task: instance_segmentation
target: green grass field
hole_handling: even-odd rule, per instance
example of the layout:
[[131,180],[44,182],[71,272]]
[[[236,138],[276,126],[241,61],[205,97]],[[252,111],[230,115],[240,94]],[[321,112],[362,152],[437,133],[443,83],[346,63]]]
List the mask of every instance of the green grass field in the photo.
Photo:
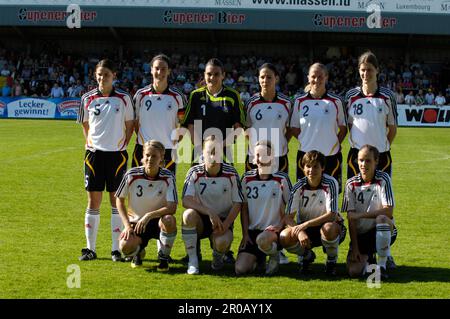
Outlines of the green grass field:
[[[205,261],[201,265],[202,276],[189,276],[185,274],[186,268],[178,261],[185,253],[179,228],[172,255],[175,260],[169,273],[159,274],[156,270],[156,243],[150,242],[143,268],[133,270],[128,263],[113,263],[110,259],[111,242],[110,227],[110,209],[106,195],[101,210],[101,222],[97,245],[98,261],[79,262],[80,249],[85,246],[84,227],[84,213],[86,205],[83,172],[83,140],[81,127],[72,121],[22,120],[0,120],[0,212],[1,216],[0,237],[0,298],[234,298],[281,298],[285,299],[324,298],[450,298],[450,190],[448,182],[450,176],[450,129],[400,128],[392,150],[394,161],[393,181],[396,206],[394,212],[399,232],[398,238],[392,249],[398,267],[388,282],[383,282],[380,289],[368,288],[365,281],[346,278],[344,262],[349,240],[348,235],[339,252],[338,279],[329,279],[323,275],[324,254],[318,249],[313,275],[305,277],[298,274],[294,255],[288,255],[292,263],[281,266],[279,275],[269,278],[257,275],[236,278],[230,265],[219,275],[210,270],[211,251],[207,240],[202,240],[202,250]],[[66,268],[73,263],[81,268],[81,288],[68,288],[66,282],[69,275]],[[180,195],[188,164],[179,165],[177,176],[177,188]],[[293,179],[297,142],[292,141],[290,147],[291,175]],[[241,237],[239,221],[235,228],[235,238],[232,248],[236,253]],[[177,218],[179,225],[182,208],[178,207]],[[345,142],[344,157],[349,146]],[[238,171],[243,173],[243,167],[239,164]],[[131,154],[134,144],[127,149]]]

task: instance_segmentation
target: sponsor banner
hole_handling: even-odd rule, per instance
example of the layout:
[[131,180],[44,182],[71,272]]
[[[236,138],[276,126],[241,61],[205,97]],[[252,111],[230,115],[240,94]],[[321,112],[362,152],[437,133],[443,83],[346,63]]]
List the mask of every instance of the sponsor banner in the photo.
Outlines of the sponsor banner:
[[[379,5],[382,11],[395,13],[444,14],[449,14],[450,4],[450,0],[344,0],[135,0],[131,1],[115,0],[79,0],[75,1],[71,0],[40,0],[38,5],[57,6],[67,6],[75,2],[81,6],[104,7],[116,7],[127,8],[131,7],[164,8],[194,8],[199,9],[203,8],[214,9],[241,9],[264,10],[294,10],[327,11],[364,11],[372,4]],[[9,0],[0,0],[0,5],[12,5],[17,3],[17,1]],[[36,5],[36,0],[22,0],[20,5]]]
[[53,98],[49,99],[26,97],[18,97],[10,98],[0,97],[0,117],[12,118],[57,119],[76,119],[80,102],[80,98]]
[[450,106],[437,107],[432,105],[412,106],[402,104],[397,106],[398,116],[398,126],[411,126],[434,127],[450,127]]

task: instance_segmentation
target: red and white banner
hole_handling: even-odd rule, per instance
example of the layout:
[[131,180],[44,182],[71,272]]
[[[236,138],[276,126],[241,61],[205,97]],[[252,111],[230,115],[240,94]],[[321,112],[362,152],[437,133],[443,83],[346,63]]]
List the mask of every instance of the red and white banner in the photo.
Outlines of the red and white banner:
[[442,106],[440,107],[432,105],[412,106],[401,104],[397,105],[398,117],[398,126],[410,126],[433,127],[450,127],[450,106]]

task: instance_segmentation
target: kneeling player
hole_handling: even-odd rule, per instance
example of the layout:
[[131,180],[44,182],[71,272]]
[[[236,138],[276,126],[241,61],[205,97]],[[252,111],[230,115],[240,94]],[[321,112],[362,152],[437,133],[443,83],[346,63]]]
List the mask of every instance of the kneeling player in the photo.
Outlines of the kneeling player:
[[252,170],[245,173],[242,179],[242,187],[245,192],[244,202],[241,213],[242,231],[243,237],[235,265],[235,271],[238,276],[252,272],[257,266],[265,261],[267,255],[269,256],[269,260],[266,266],[266,275],[271,275],[277,272],[280,258],[279,253],[281,247],[279,244],[279,233],[284,225],[283,220],[285,207],[292,187],[288,175],[282,172],[273,172],[274,156],[270,141],[261,141],[256,143],[255,152],[255,158],[257,169]]
[[197,251],[198,239],[209,238],[213,252],[213,259],[211,265],[212,270],[220,270],[224,265],[224,255],[229,251],[233,238],[233,224],[241,208],[243,197],[238,173],[233,166],[222,162],[222,141],[215,140],[214,135],[205,139],[203,146],[203,153],[204,163],[194,166],[188,171],[183,190],[183,205],[186,209],[183,214],[182,229],[182,234],[189,260],[187,273],[192,275],[199,274],[199,265]]
[[[314,260],[315,256],[311,249],[322,245],[327,257],[325,272],[330,275],[336,275],[336,264],[338,257],[338,248],[340,243],[345,239],[346,229],[343,223],[343,219],[338,212],[338,184],[336,179],[324,173],[325,165],[325,156],[321,153],[317,151],[309,151],[302,158],[302,166],[305,176],[295,184],[286,209],[285,221],[288,227],[281,234],[281,242],[283,247],[288,251],[299,255],[299,260],[302,260],[302,272],[308,272],[310,263]],[[294,222],[294,217],[297,212],[297,223]]]
[[[162,167],[165,151],[164,147],[159,141],[151,140],[144,144],[142,166],[130,169],[125,175],[116,193],[118,210],[125,227],[120,237],[120,248],[124,256],[133,256],[131,267],[141,266],[145,253],[145,248],[151,238],[160,240],[160,249],[158,253],[159,264],[157,268],[158,271],[165,271],[169,270],[168,261],[176,234],[176,221],[174,216],[177,206],[177,198],[175,178],[172,172]],[[125,198],[128,198],[128,211],[125,203]]]
[[373,146],[369,145],[365,145],[358,151],[358,164],[360,173],[348,180],[345,187],[342,211],[346,211],[348,214],[350,238],[351,240],[350,247],[347,258],[347,266],[350,277],[356,277],[365,274],[367,264],[375,263],[375,252],[378,256],[378,265],[381,276],[384,280],[388,277],[386,273],[386,262],[389,255],[390,257],[390,247],[395,241],[397,233],[393,216],[394,199],[392,189],[391,180],[388,174],[376,169],[378,163],[379,151]]

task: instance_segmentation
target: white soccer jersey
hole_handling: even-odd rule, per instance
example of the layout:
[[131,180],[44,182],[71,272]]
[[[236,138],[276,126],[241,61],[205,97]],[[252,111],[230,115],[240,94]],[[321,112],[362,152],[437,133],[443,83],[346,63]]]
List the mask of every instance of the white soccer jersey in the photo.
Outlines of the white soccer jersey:
[[120,185],[116,192],[116,197],[123,198],[128,198],[128,211],[132,222],[136,222],[147,213],[161,208],[167,205],[168,202],[178,203],[176,189],[175,178],[172,172],[166,169],[161,168],[156,178],[152,178],[146,175],[144,167],[140,167],[132,168],[125,174]]
[[277,94],[273,101],[265,101],[261,94],[257,93],[252,98],[247,101],[246,106],[247,121],[246,126],[248,127],[249,137],[249,148],[248,152],[251,163],[253,161],[254,153],[254,148],[257,142],[261,140],[267,140],[271,141],[274,147],[274,156],[278,157],[286,155],[288,151],[287,140],[285,135],[286,129],[289,124],[289,116],[291,108],[291,102],[288,97],[280,93]]
[[282,218],[280,214],[281,205],[288,202],[292,186],[287,174],[280,172],[272,174],[270,178],[266,180],[261,180],[258,173],[257,169],[255,169],[245,173],[242,178],[242,188],[244,192],[244,202],[248,203],[249,225],[249,230],[263,230],[269,226],[279,224]]
[[290,127],[300,128],[300,133],[297,137],[299,141],[299,150],[305,153],[309,151],[316,150],[321,152],[326,156],[334,155],[340,151],[340,145],[338,137],[339,126],[346,126],[346,119],[342,101],[340,97],[334,94],[326,92],[322,98],[314,98],[308,93],[303,94],[295,98],[290,121]]
[[320,217],[328,212],[332,212],[338,215],[338,183],[334,178],[326,174],[324,174],[318,188],[314,190],[311,189],[307,181],[307,177],[300,179],[294,186],[290,196],[288,204],[286,208],[286,214],[292,214],[297,213],[297,222],[298,224]]
[[156,92],[152,85],[150,85],[137,91],[134,97],[134,101],[136,112],[136,117],[139,122],[139,126],[137,140],[138,144],[143,145],[147,141],[153,139],[159,141],[164,145],[166,149],[173,149],[176,147],[173,142],[171,135],[176,128],[179,122],[179,117],[181,117],[186,105],[186,99],[183,93],[177,89],[169,87],[162,93]]
[[395,96],[392,91],[386,88],[380,87],[373,96],[365,96],[360,86],[348,91],[345,98],[346,112],[348,119],[349,126],[351,126],[349,137],[349,141],[352,148],[360,149],[363,145],[368,144],[376,147],[381,152],[385,152],[390,150],[390,145],[387,137],[388,129],[388,125],[397,125],[397,109]]
[[[394,198],[392,188],[391,179],[387,173],[377,170],[374,178],[371,183],[366,183],[362,180],[361,173],[349,179],[346,183],[342,207],[342,211],[345,212],[355,211],[357,213],[361,213],[375,211],[383,208],[383,206],[390,206],[394,207]],[[357,227],[358,234],[365,233],[376,227],[376,219],[371,219],[363,218],[358,220]]]
[[86,144],[86,148],[92,151],[98,150],[105,151],[121,151],[126,149],[125,141],[126,139],[126,129],[125,122],[134,120],[134,111],[131,97],[125,92],[115,89],[111,92],[110,96],[103,96],[97,87],[82,96],[77,122],[81,123],[88,122],[89,128]]
[[243,202],[243,196],[238,173],[232,165],[223,163],[221,169],[217,176],[208,176],[205,168],[205,164],[194,165],[188,172],[185,180],[182,197],[188,196],[192,196],[198,200],[200,204],[213,210],[222,218],[226,218],[228,215],[234,203],[239,203]]

